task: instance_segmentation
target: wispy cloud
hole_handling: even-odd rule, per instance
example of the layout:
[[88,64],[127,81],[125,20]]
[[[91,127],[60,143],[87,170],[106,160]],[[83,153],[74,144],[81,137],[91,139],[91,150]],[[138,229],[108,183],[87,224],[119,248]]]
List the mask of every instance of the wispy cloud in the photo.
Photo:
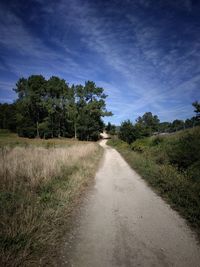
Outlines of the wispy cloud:
[[[0,46],[4,52],[1,56],[5,62],[4,67],[17,77],[34,73],[41,73],[48,77],[53,74],[60,75],[70,82],[81,83],[88,79],[93,79],[101,86],[105,87],[108,95],[108,107],[116,114],[111,120],[117,123],[128,118],[134,119],[146,111],[150,110],[161,116],[162,120],[171,119],[175,116],[185,118],[192,114],[191,101],[200,98],[199,86],[200,76],[200,38],[199,34],[200,22],[194,24],[189,15],[194,12],[193,2],[188,0],[181,1],[177,0],[169,3],[159,0],[152,6],[153,1],[144,0],[119,2],[114,0],[105,2],[101,1],[62,0],[57,3],[53,1],[37,1],[40,7],[39,11],[33,8],[29,21],[29,26],[41,20],[40,34],[27,26],[23,19],[8,9],[2,8],[0,12],[0,33],[2,37],[0,41]],[[184,18],[180,12],[184,12]]]

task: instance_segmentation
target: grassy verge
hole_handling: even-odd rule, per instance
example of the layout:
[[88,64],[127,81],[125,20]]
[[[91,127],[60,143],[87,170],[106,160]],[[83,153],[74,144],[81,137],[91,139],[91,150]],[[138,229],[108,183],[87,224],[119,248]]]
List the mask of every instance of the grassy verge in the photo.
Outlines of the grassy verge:
[[57,141],[56,147],[48,146],[44,145],[43,141],[36,140],[38,146],[33,146],[32,141],[25,146],[13,146],[5,145],[0,148],[0,214],[1,218],[0,225],[0,266],[42,266],[46,264],[51,267],[51,259],[56,251],[56,247],[67,228],[68,216],[74,204],[87,184],[95,174],[97,166],[102,154],[102,150],[98,145],[94,143],[71,142]]
[[[63,138],[57,139],[59,138],[47,139],[40,139],[34,138],[32,139],[20,137],[16,134],[15,133],[11,133],[6,130],[1,130],[0,128],[0,148],[7,146],[12,147],[18,146],[25,147],[29,146],[40,147],[50,148],[61,147],[68,147],[77,144],[81,143],[75,139]],[[87,142],[82,141],[82,144],[87,144]]]
[[[194,227],[198,234],[200,233],[200,183],[199,168],[197,163],[193,164],[195,167],[186,169],[182,169],[176,164],[172,164],[172,151],[177,148],[175,144],[182,138],[182,134],[179,133],[178,135],[163,137],[163,140],[157,140],[160,138],[149,138],[141,140],[137,140],[134,144],[129,145],[117,139],[108,141],[108,144],[117,149],[128,163],[132,167],[171,205],[175,209],[187,219],[190,224]],[[176,154],[181,151],[176,150]],[[191,139],[193,143],[196,140]],[[184,153],[184,161],[186,157]]]

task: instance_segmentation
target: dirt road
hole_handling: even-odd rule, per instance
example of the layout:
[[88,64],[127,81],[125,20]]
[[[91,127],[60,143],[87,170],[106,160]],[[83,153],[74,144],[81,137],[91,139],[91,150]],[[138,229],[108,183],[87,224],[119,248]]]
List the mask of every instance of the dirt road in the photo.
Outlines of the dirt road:
[[62,266],[87,267],[101,267],[124,266],[122,267],[137,266],[166,266],[195,267],[200,266],[200,248],[194,235],[181,217],[174,211],[159,197],[150,189],[137,173],[132,170],[116,150],[106,146],[105,141],[100,144],[105,148],[105,155],[101,166],[96,176],[95,185],[89,192],[81,207],[74,224],[73,230],[66,238],[65,246],[62,252]]

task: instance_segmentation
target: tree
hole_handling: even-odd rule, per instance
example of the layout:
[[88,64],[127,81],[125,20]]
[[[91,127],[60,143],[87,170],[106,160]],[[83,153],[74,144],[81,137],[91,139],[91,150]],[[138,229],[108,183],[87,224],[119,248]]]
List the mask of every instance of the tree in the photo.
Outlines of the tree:
[[0,129],[7,129],[13,132],[17,131],[16,130],[16,105],[14,104],[6,104],[8,103],[2,104],[0,102]]
[[154,115],[150,112],[146,112],[142,117],[138,117],[136,120],[136,125],[141,128],[141,135],[144,136],[148,136],[152,135],[153,132],[158,131],[159,127],[159,123],[160,121],[157,115]]
[[27,134],[23,134],[23,128],[27,133],[26,128],[31,128],[31,137],[35,135],[34,131],[35,132],[37,137],[41,136],[40,135],[39,130],[39,123],[42,122],[46,115],[45,112],[46,112],[44,103],[45,99],[46,91],[46,82],[45,78],[41,75],[33,75],[28,78],[29,79],[20,78],[16,85],[15,91],[18,95],[18,99],[16,103],[17,103],[19,116],[18,117],[18,122],[20,130],[23,136]]
[[103,92],[103,88],[97,87],[94,82],[90,81],[86,82],[84,86],[80,85],[72,85],[71,89],[66,82],[58,77],[53,76],[47,81],[42,75],[31,75],[28,79],[22,78],[17,82],[15,91],[17,92],[18,98],[16,102],[17,108],[17,113],[18,133],[22,136],[32,137],[39,136],[44,138],[65,136],[78,138],[82,140],[97,140],[101,131],[105,127],[101,117],[111,115],[111,113],[106,110],[105,100],[107,96]]
[[197,120],[200,120],[200,103],[198,101],[194,101],[196,102],[192,103],[193,107],[195,108],[194,113],[195,111],[196,115]]
[[84,86],[80,85],[76,86],[77,108],[78,113],[77,130],[77,134],[80,140],[96,140],[99,138],[100,132],[103,132],[104,124],[101,117],[113,115],[106,110],[105,100],[107,96],[103,93],[103,88],[97,87],[95,83],[91,81],[87,81]]
[[177,131],[181,130],[185,128],[185,125],[183,120],[179,120],[177,119],[173,121],[171,126],[171,130],[173,131]]
[[51,129],[51,133],[52,137],[55,136],[60,137],[64,135],[65,135],[65,124],[67,124],[65,114],[67,111],[68,102],[69,96],[69,88],[65,80],[58,78],[60,77],[52,76],[47,82],[47,88],[46,107],[48,112],[48,116],[49,124]]
[[111,124],[109,121],[107,125],[105,128],[106,132],[109,134],[114,135],[116,132],[116,126]]
[[78,109],[76,101],[76,86],[74,85],[72,85],[70,89],[69,87],[69,99],[67,107],[67,122],[69,122],[68,132],[68,136],[72,137],[73,136],[76,140],[77,138],[77,125],[79,116],[78,111]]
[[171,123],[169,122],[161,122],[163,123],[159,123],[159,132],[162,133],[166,132],[170,132],[171,127]]
[[134,141],[136,140],[135,132],[135,128],[133,124],[130,120],[125,120],[127,121],[122,122],[121,127],[120,125],[119,138],[122,140],[128,143],[129,144],[130,144]]

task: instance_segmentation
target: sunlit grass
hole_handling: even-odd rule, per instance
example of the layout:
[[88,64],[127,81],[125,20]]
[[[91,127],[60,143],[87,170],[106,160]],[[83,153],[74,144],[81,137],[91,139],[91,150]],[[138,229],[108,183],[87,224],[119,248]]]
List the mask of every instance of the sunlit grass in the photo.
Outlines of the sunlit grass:
[[[62,140],[50,140],[57,146],[44,146],[44,141],[39,140],[29,141],[27,146],[10,146],[6,139],[7,146],[0,147],[0,214],[1,218],[0,225],[1,232],[0,247],[1,266],[39,266],[39,257],[40,259],[40,266],[48,262],[56,251],[56,247],[66,229],[68,215],[73,203],[78,197],[83,189],[94,175],[103,150],[95,143],[84,143],[75,141],[67,142],[71,146],[65,146],[66,141]],[[49,250],[51,252],[50,259],[48,256]]]
[[[108,144],[116,148],[122,155],[129,164],[132,167],[162,196],[177,210],[193,225],[199,234],[200,232],[200,169],[199,158],[196,162],[197,154],[200,150],[199,143],[200,127],[196,127],[196,128],[178,132],[170,135],[146,138],[137,140],[137,141],[130,145],[116,138],[107,142]],[[182,161],[192,165],[187,168],[182,167]]]

